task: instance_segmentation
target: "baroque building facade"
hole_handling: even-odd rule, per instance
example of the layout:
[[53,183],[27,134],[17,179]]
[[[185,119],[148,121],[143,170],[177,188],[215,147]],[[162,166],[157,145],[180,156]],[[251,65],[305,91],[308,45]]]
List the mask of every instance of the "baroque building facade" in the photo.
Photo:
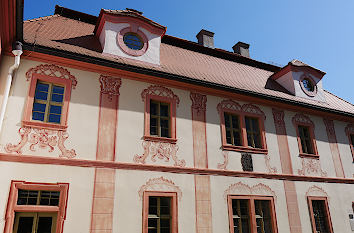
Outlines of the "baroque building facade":
[[[221,232],[276,233],[335,232],[341,233],[354,231],[353,215],[354,191],[353,145],[354,141],[354,106],[323,89],[321,80],[326,73],[294,59],[283,68],[250,59],[247,44],[240,42],[235,45],[233,53],[214,48],[213,33],[202,29],[197,35],[198,43],[165,35],[165,27],[143,16],[141,12],[132,9],[120,10],[101,10],[98,17],[57,6],[53,15],[21,22],[21,15],[9,12],[3,15],[10,26],[1,30],[0,88],[2,109],[0,144],[1,187],[0,196],[0,211],[3,215],[0,227],[4,233],[41,232],[142,233]],[[22,9],[11,1],[3,1],[8,9]],[[19,43],[12,49],[8,46],[16,40],[22,41],[22,50]]]

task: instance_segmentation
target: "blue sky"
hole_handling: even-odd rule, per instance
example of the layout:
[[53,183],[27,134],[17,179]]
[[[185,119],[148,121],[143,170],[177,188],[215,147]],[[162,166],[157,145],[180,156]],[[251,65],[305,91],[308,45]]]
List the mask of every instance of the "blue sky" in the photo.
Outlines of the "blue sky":
[[132,8],[143,12],[143,15],[167,27],[167,34],[196,42],[196,35],[202,28],[215,33],[215,46],[232,52],[232,46],[239,41],[250,43],[250,54],[252,58],[264,62],[283,66],[293,59],[298,59],[327,73],[323,79],[323,85],[325,89],[354,104],[354,75],[351,70],[354,66],[354,0],[335,1],[331,0],[299,0],[295,1],[285,0],[196,0],[192,1],[182,0],[175,1],[167,0],[107,0],[103,1],[91,0],[25,0],[24,18],[29,19],[43,16],[52,15],[56,4],[72,9],[97,16],[101,8],[110,9],[119,9]]

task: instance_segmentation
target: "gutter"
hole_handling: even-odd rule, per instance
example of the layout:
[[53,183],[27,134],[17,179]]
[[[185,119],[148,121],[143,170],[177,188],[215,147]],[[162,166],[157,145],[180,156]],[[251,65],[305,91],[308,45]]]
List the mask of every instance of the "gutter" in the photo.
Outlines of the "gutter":
[[255,97],[259,98],[288,104],[296,106],[319,110],[320,111],[329,112],[329,113],[342,115],[346,117],[354,117],[354,113],[350,113],[337,110],[300,102],[279,97],[251,91],[237,88],[215,83],[199,80],[194,79],[184,76],[177,75],[159,71],[149,69],[106,60],[76,53],[65,51],[43,46],[35,45],[24,42],[23,48],[25,50],[37,52],[45,54],[52,55],[69,59],[108,67],[147,75],[154,76],[166,79],[183,82],[196,85],[217,89],[239,94]]
[[15,55],[15,60],[13,65],[9,68],[8,75],[6,80],[5,87],[2,104],[0,111],[0,133],[2,129],[2,127],[7,105],[10,91],[14,73],[18,68],[20,64],[20,57],[23,52],[22,49],[22,43],[18,41],[16,41],[13,47],[12,53]]

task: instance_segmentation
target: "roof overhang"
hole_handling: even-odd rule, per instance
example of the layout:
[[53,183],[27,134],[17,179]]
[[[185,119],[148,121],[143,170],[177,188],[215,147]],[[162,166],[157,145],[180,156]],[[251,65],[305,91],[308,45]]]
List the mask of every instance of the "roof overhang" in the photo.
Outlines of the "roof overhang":
[[0,33],[1,47],[0,52],[5,50],[6,51],[11,51],[11,46],[14,40],[16,40],[16,30],[17,16],[22,15],[22,11],[21,13],[22,7],[18,6],[19,2],[23,6],[23,1],[19,0],[3,0],[1,1],[0,2]]
[[154,34],[156,34],[162,36],[166,33],[166,27],[159,24],[147,18],[136,12],[127,10],[120,11],[116,10],[109,10],[101,9],[94,31],[95,36],[99,36],[101,32],[106,21],[114,23],[135,23],[138,25],[142,25],[149,31]]

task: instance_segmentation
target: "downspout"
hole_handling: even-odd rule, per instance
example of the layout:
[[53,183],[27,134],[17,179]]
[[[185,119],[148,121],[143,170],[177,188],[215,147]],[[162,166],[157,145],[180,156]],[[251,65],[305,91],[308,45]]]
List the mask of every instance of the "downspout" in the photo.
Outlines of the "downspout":
[[20,57],[23,52],[22,49],[22,43],[18,41],[16,41],[13,46],[13,48],[12,52],[15,56],[15,61],[13,65],[9,68],[8,74],[5,86],[4,94],[1,108],[0,113],[0,132],[1,132],[3,124],[3,122],[6,110],[8,99],[11,87],[13,76],[14,73],[18,68],[20,64]]

